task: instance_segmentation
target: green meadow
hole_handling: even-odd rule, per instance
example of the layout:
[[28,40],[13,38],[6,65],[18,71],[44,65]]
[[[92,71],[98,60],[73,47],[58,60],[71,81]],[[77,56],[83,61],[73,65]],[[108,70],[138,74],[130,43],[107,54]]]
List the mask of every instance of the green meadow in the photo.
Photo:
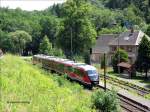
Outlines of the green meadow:
[[24,61],[22,57],[21,59],[19,56],[15,56],[8,54],[1,58],[0,61],[0,83],[1,91],[0,106],[0,110],[2,110],[2,112],[92,112],[96,111],[91,109],[91,99],[90,95],[92,94],[87,94],[87,90],[86,92],[80,85],[76,83],[72,83],[67,80],[62,76],[58,76],[57,74],[51,74],[51,73],[40,68],[40,64],[39,66],[31,65],[33,64],[29,61]]

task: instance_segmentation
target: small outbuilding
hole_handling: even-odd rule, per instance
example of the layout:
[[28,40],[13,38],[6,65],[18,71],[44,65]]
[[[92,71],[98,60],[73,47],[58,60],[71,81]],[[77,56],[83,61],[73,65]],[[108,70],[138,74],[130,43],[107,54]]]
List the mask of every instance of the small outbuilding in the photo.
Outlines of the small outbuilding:
[[128,64],[130,63],[122,62],[117,65],[118,66],[120,67],[120,72],[121,70],[122,75],[128,78],[131,78],[135,73],[135,69],[134,65]]

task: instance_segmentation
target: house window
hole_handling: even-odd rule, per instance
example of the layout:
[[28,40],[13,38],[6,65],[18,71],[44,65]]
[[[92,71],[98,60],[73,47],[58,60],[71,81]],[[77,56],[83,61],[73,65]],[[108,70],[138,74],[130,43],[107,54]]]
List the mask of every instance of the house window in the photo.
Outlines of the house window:
[[112,48],[112,51],[116,51],[116,47],[114,45]]
[[127,47],[127,51],[130,52],[132,52],[132,47]]

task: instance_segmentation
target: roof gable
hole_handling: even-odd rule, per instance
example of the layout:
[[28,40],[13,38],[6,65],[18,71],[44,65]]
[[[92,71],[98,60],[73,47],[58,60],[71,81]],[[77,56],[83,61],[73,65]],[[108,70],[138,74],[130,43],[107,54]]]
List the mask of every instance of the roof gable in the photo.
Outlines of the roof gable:
[[138,45],[144,35],[145,34],[141,31],[134,31],[132,34],[131,31],[126,31],[128,32],[124,32],[119,35],[118,38],[117,38],[109,43],[109,45],[118,45],[118,43],[121,45]]
[[97,38],[95,46],[93,46],[92,51],[92,53],[98,53],[107,52],[107,50],[109,46],[109,42],[112,42],[110,41],[115,40],[113,39],[119,35],[113,34],[104,34],[102,35]]

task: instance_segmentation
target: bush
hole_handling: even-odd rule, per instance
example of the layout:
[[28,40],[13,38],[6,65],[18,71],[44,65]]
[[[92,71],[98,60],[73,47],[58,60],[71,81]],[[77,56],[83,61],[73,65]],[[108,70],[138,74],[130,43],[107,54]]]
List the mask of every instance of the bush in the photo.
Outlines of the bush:
[[75,61],[80,62],[84,62],[84,60],[83,56],[79,55],[74,55],[73,58]]
[[93,107],[94,107],[99,110],[103,112],[119,112],[119,107],[120,109],[119,104],[119,102],[117,98],[117,95],[115,91],[108,91],[106,92],[98,90],[99,91],[97,91],[92,95],[92,99]]
[[62,50],[57,48],[54,48],[53,47],[52,52],[54,56],[65,57],[65,56]]

